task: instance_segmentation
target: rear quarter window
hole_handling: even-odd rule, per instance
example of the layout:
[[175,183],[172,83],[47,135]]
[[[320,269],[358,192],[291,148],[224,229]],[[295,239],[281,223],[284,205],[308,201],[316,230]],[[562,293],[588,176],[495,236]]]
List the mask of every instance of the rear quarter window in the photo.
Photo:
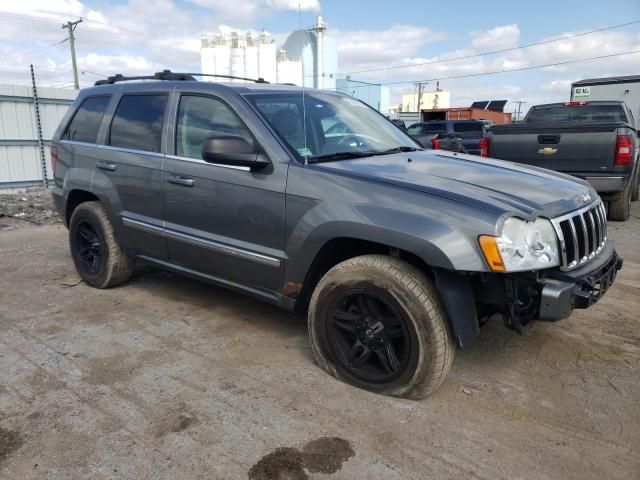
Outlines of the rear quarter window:
[[131,94],[122,96],[112,120],[109,138],[109,145],[117,147],[154,152],[160,152],[161,146],[162,127],[168,96],[167,94]]
[[89,143],[96,143],[100,127],[107,107],[112,96],[106,95],[89,97],[84,100],[73,116],[64,133],[61,138],[66,140]]

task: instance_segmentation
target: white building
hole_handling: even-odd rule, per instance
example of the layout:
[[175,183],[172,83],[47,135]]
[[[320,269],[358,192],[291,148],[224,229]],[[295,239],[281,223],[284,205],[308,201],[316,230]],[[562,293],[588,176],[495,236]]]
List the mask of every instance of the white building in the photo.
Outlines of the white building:
[[435,109],[450,108],[450,99],[451,95],[450,91],[438,90],[434,91],[422,92],[420,101],[420,105],[418,109],[418,96],[417,92],[407,93],[402,95],[402,100],[399,107],[400,111],[405,112],[415,112],[420,111],[423,109]]
[[[304,87],[335,89],[335,79],[332,74],[337,70],[337,42],[325,33],[327,27],[319,15],[315,26],[308,30],[298,30],[287,34],[272,36],[264,32],[257,34],[249,32],[243,33],[237,31],[225,30],[212,35],[207,35],[202,39],[201,58],[201,72],[221,75],[228,75],[254,79],[260,78],[273,83],[289,83]],[[203,77],[204,80],[221,82],[221,78]]]

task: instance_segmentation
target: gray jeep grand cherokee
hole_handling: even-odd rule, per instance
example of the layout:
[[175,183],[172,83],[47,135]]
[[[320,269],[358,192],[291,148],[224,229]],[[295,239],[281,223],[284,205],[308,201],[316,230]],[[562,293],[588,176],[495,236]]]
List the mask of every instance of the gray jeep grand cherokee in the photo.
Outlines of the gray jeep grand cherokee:
[[74,263],[85,282],[100,289],[127,282],[137,259],[265,300],[286,309],[307,311],[310,340],[317,363],[331,374],[354,385],[388,395],[422,399],[437,389],[449,371],[456,346],[463,347],[477,337],[481,323],[499,313],[508,327],[521,332],[534,320],[552,321],[568,317],[574,308],[588,308],[608,290],[622,264],[607,236],[606,219],[599,196],[586,182],[554,172],[476,156],[422,149],[413,139],[367,105],[340,94],[281,85],[197,82],[190,74],[157,73],[153,82],[124,82],[128,79],[117,75],[81,92],[56,132],[51,149],[55,175],[54,199],[69,228],[69,242]]

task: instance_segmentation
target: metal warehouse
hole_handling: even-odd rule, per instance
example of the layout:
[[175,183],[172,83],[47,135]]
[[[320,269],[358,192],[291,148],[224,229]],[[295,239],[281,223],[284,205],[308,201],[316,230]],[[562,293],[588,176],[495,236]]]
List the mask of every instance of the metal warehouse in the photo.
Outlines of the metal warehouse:
[[[42,184],[44,179],[52,179],[48,145],[60,121],[78,92],[74,90],[51,88],[37,88],[37,104],[32,88],[27,86],[0,85],[0,190],[22,188]],[[36,104],[40,119],[38,124],[36,110]],[[40,150],[40,139],[44,148]]]
[[640,75],[624,76],[586,79],[573,83],[571,89],[571,101],[577,101],[617,100],[624,101],[631,110],[637,122],[640,117]]

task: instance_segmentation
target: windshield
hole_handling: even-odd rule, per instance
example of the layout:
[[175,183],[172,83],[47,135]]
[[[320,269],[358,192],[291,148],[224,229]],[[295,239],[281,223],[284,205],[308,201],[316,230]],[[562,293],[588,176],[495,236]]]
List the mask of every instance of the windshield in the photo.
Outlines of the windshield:
[[588,104],[584,105],[543,107],[532,109],[526,118],[526,123],[535,123],[572,122],[583,123],[606,122],[625,122],[626,118],[622,106],[618,105],[607,105]]
[[377,154],[420,148],[411,138],[387,119],[365,104],[350,97],[316,92],[304,92],[305,112],[302,106],[302,91],[289,93],[250,94],[246,96],[254,105],[298,157],[310,160],[329,156],[348,158],[350,154],[361,156],[368,154]]

